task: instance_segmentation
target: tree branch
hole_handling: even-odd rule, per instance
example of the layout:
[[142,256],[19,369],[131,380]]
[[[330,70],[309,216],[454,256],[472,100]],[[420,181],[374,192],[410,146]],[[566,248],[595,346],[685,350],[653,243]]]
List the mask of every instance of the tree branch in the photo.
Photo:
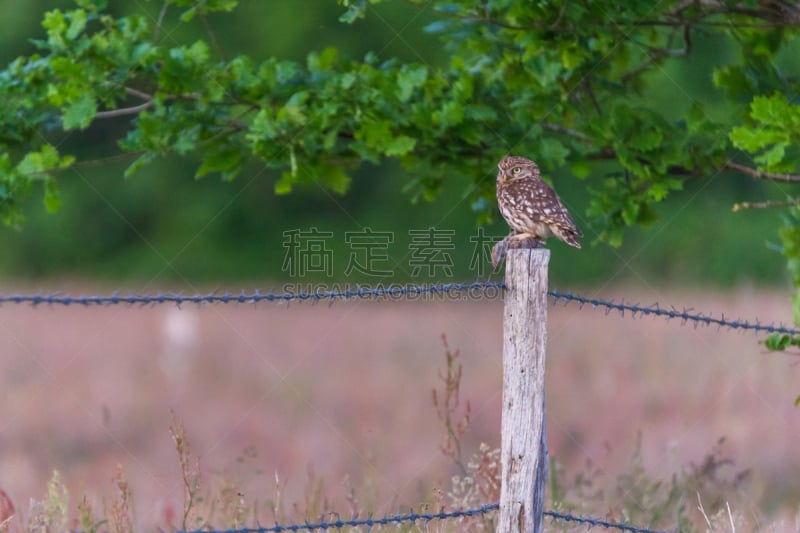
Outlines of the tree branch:
[[[144,103],[134,106],[98,112],[94,117],[98,119],[104,119],[136,114],[151,107],[154,103],[153,96],[133,88],[125,86],[124,90],[126,94],[145,100]],[[196,93],[173,95],[165,95],[166,98],[172,100],[196,100],[200,98],[200,95]]]
[[540,123],[542,128],[553,132],[560,133],[573,137],[587,144],[592,144],[591,138],[579,131],[563,126],[557,124],[547,123]]
[[602,111],[600,107],[599,103],[594,93],[589,76],[585,76],[581,81],[580,84],[583,85],[596,112],[600,116],[602,115]]
[[225,53],[215,33],[211,27],[209,22],[205,14],[201,14],[199,17],[208,35],[217,54],[223,61],[227,61]]
[[134,96],[139,98],[143,100],[150,101],[152,98],[152,96],[148,94],[133,88],[125,86],[124,89],[126,94]]
[[756,208],[765,208],[788,207],[800,205],[800,199],[794,199],[783,201],[746,202],[734,203],[732,207],[732,211],[735,212],[745,209]]
[[683,26],[683,33],[684,47],[679,49],[671,48],[669,42],[666,48],[655,48],[640,42],[635,39],[630,39],[636,44],[651,51],[652,53],[649,59],[638,66],[625,73],[621,76],[622,83],[626,83],[631,78],[645,71],[653,65],[658,63],[667,58],[674,57],[684,57],[689,55],[691,51],[690,22]]
[[110,156],[94,159],[84,160],[75,162],[72,166],[78,168],[103,166],[108,164],[131,159],[142,155],[146,152],[126,152]]
[[[725,5],[720,2],[712,1],[708,2],[688,0],[683,2],[663,19],[627,21],[586,21],[581,24],[596,26],[612,24],[621,27],[667,27],[678,28],[688,26],[763,29],[770,29],[800,26],[800,10],[791,4],[783,6],[783,11],[761,5],[756,9]],[[521,25],[508,23],[500,19],[492,17],[490,13],[478,14],[463,14],[438,12],[439,15],[460,20],[468,20],[515,31],[532,31],[541,30],[562,33],[572,33],[576,29],[571,25],[561,25],[563,11],[553,23],[541,22]],[[748,17],[763,22],[739,22],[732,20],[716,21],[707,19],[716,15]],[[690,7],[707,8],[690,19],[684,18],[683,12]]]
[[165,0],[159,14],[154,32],[153,40],[154,44],[157,44],[160,37],[160,33],[163,21],[165,17],[169,4],[168,0]]
[[780,182],[793,183],[800,183],[800,174],[777,173],[762,171],[743,165],[730,161],[729,161],[724,164],[724,168],[735,170],[754,178],[759,179],[766,179]]
[[125,108],[114,109],[106,111],[97,112],[95,116],[96,119],[106,119],[120,116],[133,115],[147,109],[153,105],[153,101],[150,100],[139,105]]

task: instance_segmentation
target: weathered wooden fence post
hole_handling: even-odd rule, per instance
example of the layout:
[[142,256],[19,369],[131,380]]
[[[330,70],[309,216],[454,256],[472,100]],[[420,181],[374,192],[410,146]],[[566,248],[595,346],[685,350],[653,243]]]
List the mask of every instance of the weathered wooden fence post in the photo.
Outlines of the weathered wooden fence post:
[[500,513],[497,530],[501,533],[522,532],[542,532],[544,493],[548,472],[548,459],[545,422],[545,361],[549,249],[509,249],[506,256],[504,324],[502,417],[501,426],[501,480]]

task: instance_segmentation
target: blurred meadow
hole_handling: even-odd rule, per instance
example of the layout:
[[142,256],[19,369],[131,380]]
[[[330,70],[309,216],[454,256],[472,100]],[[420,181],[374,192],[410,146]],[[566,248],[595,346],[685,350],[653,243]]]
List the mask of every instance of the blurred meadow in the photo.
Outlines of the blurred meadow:
[[[133,495],[135,522],[147,529],[180,527],[184,506],[184,481],[169,424],[182,423],[200,472],[203,498],[195,525],[268,524],[277,517],[298,520],[330,511],[370,513],[491,503],[461,490],[452,477],[465,474],[441,448],[447,435],[431,396],[445,370],[443,334],[463,367],[457,416],[460,420],[469,402],[469,427],[461,441],[463,461],[499,446],[502,330],[502,300],[457,301],[433,297],[427,301],[219,305],[78,307],[7,305],[0,306],[0,484],[23,519],[35,513],[33,501],[45,499],[55,470],[69,493],[69,527],[74,529],[83,498],[101,515],[118,499],[119,484],[112,480],[121,464]],[[469,180],[451,179],[436,200],[415,202],[402,190],[407,177],[399,164],[364,165],[344,196],[313,184],[276,196],[277,173],[253,163],[234,182],[193,178],[197,161],[173,158],[154,163],[126,180],[122,175],[130,159],[82,169],[59,180],[64,205],[55,213],[47,213],[36,195],[28,200],[21,229],[0,228],[0,292],[95,294],[168,291],[186,293],[401,282],[423,283],[503,278],[475,248],[476,217],[464,192]],[[702,524],[697,497],[709,508],[728,502],[745,524],[793,532],[800,496],[798,381],[795,355],[767,352],[755,334],[605,313],[572,305],[551,306],[548,327],[548,435],[554,464],[550,500],[585,514],[648,522],[670,495],[674,483],[694,524]],[[781,187],[723,172],[702,183],[693,182],[659,206],[660,220],[648,229],[631,229],[620,249],[602,243],[586,217],[587,185],[566,171],[552,176],[556,188],[586,235],[581,251],[552,242],[551,287],[597,297],[689,308],[735,318],[791,323],[790,283],[783,258],[769,246],[777,241],[778,213],[767,210],[731,211],[735,202],[779,197]],[[237,10],[210,19],[223,51],[303,61],[308,52],[333,45],[353,59],[375,50],[381,58],[419,59],[436,66],[445,59],[436,37],[422,31],[434,18],[404,2],[385,2],[373,8],[379,15],[352,27],[337,22],[343,8],[332,0],[243,1]],[[668,108],[696,99],[718,114],[707,63],[726,48],[698,37],[691,61],[667,63],[663,73],[685,88],[678,96],[667,83],[653,94]],[[41,13],[71,2],[34,0],[27,2],[1,1],[0,59],[5,63],[34,50],[28,39],[41,36]],[[327,233],[331,275],[312,267],[302,275],[287,268],[288,235],[313,228]],[[353,249],[345,235],[366,229],[390,234],[379,276],[351,271]],[[428,269],[415,262],[414,230],[447,230],[448,265]],[[113,130],[91,127],[77,148],[68,136],[63,144],[89,158],[103,158],[115,152]],[[112,2],[112,10],[158,17],[161,1]],[[169,38],[186,39],[203,26],[181,24],[171,12],[165,25]],[[508,229],[499,217],[481,230],[492,236],[506,235]]]

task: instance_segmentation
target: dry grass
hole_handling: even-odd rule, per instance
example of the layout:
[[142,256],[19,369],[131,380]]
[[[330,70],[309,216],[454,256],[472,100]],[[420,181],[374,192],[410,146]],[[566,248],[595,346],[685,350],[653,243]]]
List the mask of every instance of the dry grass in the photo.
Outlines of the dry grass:
[[[127,532],[135,527],[226,526],[337,511],[394,512],[400,507],[477,501],[494,489],[488,475],[499,439],[502,302],[403,302],[391,304],[361,301],[317,306],[306,304],[245,306],[62,308],[0,307],[0,485],[18,512],[10,522],[0,514],[0,530],[18,527],[15,520],[51,519],[26,502],[58,500],[52,495],[53,471],[73,499],[68,502],[69,527]],[[753,334],[686,327],[660,320],[605,317],[602,312],[559,306],[550,309],[548,367],[548,428],[550,450],[571,503],[597,515],[625,519],[648,499],[669,496],[669,481],[677,471],[695,481],[709,521],[733,492],[732,514],[748,524],[793,524],[798,500],[800,413],[792,404],[800,389],[794,356],[766,353]],[[625,296],[643,303],[677,304],[765,321],[789,319],[788,296],[745,288],[723,294],[700,291],[674,291],[661,295],[629,287],[606,290],[600,296]],[[441,385],[443,332],[463,368],[458,394],[460,409],[450,423],[455,435],[469,400],[469,430],[458,438],[464,474],[439,448],[448,445],[429,392]],[[667,480],[656,488],[624,484],[634,467],[648,480]],[[196,475],[207,492],[193,494],[197,508],[185,515],[184,501]],[[176,461],[175,449],[180,437],[191,443],[191,455]],[[702,520],[695,499],[688,512]],[[725,437],[718,454],[708,454]]]

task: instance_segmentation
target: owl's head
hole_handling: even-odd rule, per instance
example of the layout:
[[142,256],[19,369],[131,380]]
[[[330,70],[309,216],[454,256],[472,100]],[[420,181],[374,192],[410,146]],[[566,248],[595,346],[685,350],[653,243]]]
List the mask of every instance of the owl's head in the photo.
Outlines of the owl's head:
[[538,166],[532,160],[519,156],[507,156],[500,161],[498,165],[499,171],[497,177],[497,183],[500,184],[508,181],[525,178],[538,177],[540,173]]

